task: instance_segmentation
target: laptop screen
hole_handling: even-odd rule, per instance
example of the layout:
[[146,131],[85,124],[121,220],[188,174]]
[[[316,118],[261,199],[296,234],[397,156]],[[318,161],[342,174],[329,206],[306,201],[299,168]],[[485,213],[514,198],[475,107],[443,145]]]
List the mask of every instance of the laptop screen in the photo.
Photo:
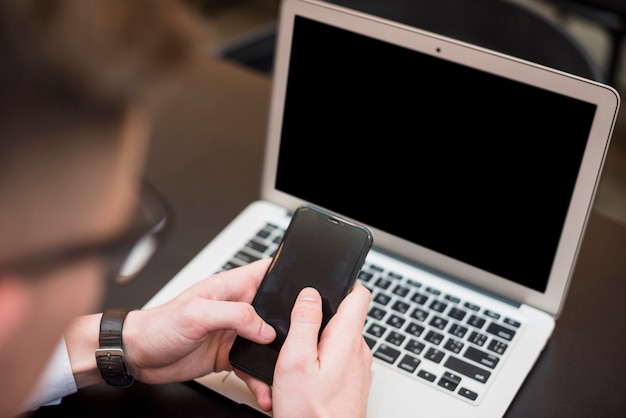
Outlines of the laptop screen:
[[357,34],[297,15],[295,19],[276,182],[278,189],[468,264],[541,292],[545,290],[596,109],[595,105]]

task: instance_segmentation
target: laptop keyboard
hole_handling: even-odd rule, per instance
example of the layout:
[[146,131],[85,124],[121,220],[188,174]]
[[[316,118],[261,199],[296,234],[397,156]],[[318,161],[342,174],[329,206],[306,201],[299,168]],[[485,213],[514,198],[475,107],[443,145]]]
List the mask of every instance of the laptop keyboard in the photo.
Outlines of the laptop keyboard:
[[[492,378],[497,372],[520,331],[524,320],[509,316],[441,290],[433,285],[407,277],[366,261],[357,279],[372,292],[372,300],[362,334],[373,353],[374,358],[386,366],[397,369],[406,375],[474,404],[479,403],[490,385]],[[267,224],[240,250],[223,266],[222,271],[238,267],[259,259],[273,256],[285,230],[273,224]]]

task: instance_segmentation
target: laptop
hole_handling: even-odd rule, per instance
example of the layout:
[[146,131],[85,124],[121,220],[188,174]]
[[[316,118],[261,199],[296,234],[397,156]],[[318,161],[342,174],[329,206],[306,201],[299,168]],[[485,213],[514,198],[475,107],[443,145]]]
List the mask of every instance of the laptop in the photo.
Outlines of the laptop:
[[[330,4],[311,0],[287,0],[281,5],[268,130],[260,200],[253,202],[145,305],[160,305],[210,273],[232,268],[272,254],[297,205],[309,203],[370,227],[375,242],[358,277],[373,294],[363,334],[374,355],[373,378],[368,407],[368,417],[399,417],[418,410],[422,416],[500,417],[504,414],[550,338],[565,300],[619,107],[619,95],[611,87],[485,49]],[[244,383],[230,371],[201,377],[195,381],[229,398],[260,410]]]

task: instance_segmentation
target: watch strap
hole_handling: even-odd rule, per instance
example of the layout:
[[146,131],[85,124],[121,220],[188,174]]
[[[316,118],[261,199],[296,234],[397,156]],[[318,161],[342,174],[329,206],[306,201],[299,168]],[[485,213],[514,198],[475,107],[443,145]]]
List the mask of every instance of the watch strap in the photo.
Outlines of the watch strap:
[[122,388],[131,386],[134,382],[134,378],[128,374],[123,351],[122,331],[124,320],[131,309],[106,309],[103,314],[100,323],[99,348],[95,354],[98,367],[103,378],[109,385]]

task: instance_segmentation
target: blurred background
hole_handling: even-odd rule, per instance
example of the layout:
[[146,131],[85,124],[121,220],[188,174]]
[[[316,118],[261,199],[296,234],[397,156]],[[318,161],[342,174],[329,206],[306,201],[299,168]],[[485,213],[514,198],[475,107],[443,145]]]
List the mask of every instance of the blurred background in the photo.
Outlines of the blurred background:
[[[626,33],[626,0],[510,0],[529,8],[563,27],[586,52],[601,72],[604,82],[613,86],[621,93],[622,99],[626,101],[626,51],[626,43],[622,44],[615,41]],[[276,0],[191,0],[206,18],[211,30],[207,42],[207,47],[210,54],[229,58],[256,71],[272,73],[266,69],[259,70],[229,53],[241,46],[263,40],[266,44],[259,44],[258,48],[271,49],[266,34],[274,29],[280,2]],[[626,225],[626,116],[621,111],[606,160],[594,207],[597,211],[610,218]],[[493,15],[492,19],[499,20],[501,16]],[[588,5],[601,7],[596,9]],[[619,13],[614,13],[613,7]]]

